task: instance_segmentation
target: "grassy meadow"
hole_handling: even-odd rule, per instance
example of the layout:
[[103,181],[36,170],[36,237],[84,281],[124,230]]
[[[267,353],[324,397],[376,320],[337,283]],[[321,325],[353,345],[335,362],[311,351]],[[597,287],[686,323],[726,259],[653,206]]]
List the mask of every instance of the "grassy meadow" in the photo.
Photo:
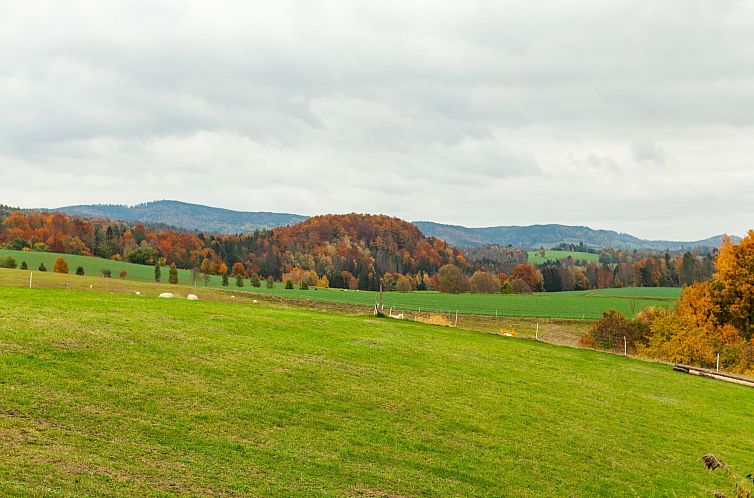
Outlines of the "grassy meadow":
[[[387,308],[393,307],[398,310],[425,311],[494,316],[578,319],[597,319],[608,309],[615,309],[627,316],[633,316],[647,306],[660,306],[673,307],[682,289],[676,288],[625,288],[570,292],[517,295],[444,294],[430,291],[420,291],[408,293],[389,292],[383,294],[383,302]],[[0,250],[0,257],[10,255],[14,257],[19,265],[25,260],[31,270],[36,270],[40,262],[44,262],[50,272],[56,258],[61,255],[68,263],[71,274],[81,264],[89,276],[100,276],[103,268],[110,268],[115,280],[120,270],[128,272],[126,279],[147,282],[154,282],[153,267],[90,257],[49,253]],[[280,297],[371,307],[379,300],[378,292],[332,289],[286,290],[281,282],[277,282],[273,289],[250,287],[248,280],[244,282],[245,287],[239,289],[231,277],[228,289],[235,291],[244,291]],[[191,272],[179,269],[179,283],[186,285],[192,282]],[[212,276],[208,285],[212,288],[222,288],[220,276]],[[162,281],[167,283],[168,269],[162,268]],[[204,287],[201,281],[196,287]]]
[[590,351],[415,323],[256,304],[177,300],[76,290],[0,287],[0,495],[83,495],[330,496],[704,496],[726,485],[720,475],[708,475],[696,458],[711,451],[741,470],[750,470],[754,433],[749,426],[754,394],[750,388],[674,373],[668,366]]
[[575,251],[551,250],[546,250],[543,256],[536,251],[528,251],[528,262],[534,264],[541,264],[550,261],[555,261],[566,258],[570,256],[575,260],[584,260],[588,262],[599,262],[599,255],[594,253]]

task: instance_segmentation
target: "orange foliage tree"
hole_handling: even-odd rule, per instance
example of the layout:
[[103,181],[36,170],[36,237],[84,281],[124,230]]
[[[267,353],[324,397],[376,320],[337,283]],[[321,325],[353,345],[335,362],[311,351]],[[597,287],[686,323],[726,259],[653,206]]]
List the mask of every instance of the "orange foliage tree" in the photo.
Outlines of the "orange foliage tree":
[[67,262],[61,257],[59,257],[55,260],[53,268],[53,272],[66,274],[69,272],[69,268]]

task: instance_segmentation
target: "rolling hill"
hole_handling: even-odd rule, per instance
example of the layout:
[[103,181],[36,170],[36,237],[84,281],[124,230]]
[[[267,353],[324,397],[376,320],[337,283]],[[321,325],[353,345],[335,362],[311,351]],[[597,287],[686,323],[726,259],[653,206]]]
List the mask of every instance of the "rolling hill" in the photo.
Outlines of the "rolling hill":
[[[750,430],[751,389],[673,372],[670,366],[590,351],[418,323],[258,304],[167,299],[84,290],[0,287],[0,379],[0,493],[4,496],[346,496],[357,497],[442,496],[703,496],[732,487],[721,472],[708,474],[697,458],[712,451],[735,469],[748,473],[753,439]],[[97,285],[102,279],[58,275],[74,283],[79,277]]]
[[[417,221],[413,222],[425,235],[439,238],[454,246],[477,246],[490,244],[509,245],[530,249],[542,247],[548,248],[563,243],[577,244],[581,242],[592,248],[603,248],[607,247],[631,249],[674,250],[699,247],[718,247],[722,240],[722,234],[704,240],[683,242],[671,241],[644,240],[629,234],[606,230],[597,230],[584,226],[571,226],[554,224],[523,226],[503,226],[472,228],[462,226],[441,224],[428,221]],[[741,240],[737,237],[731,238],[736,241]]]
[[53,210],[73,215],[92,217],[102,217],[129,222],[139,222],[162,223],[180,228],[205,232],[222,233],[240,233],[251,232],[257,229],[269,228],[290,225],[306,220],[307,216],[285,213],[259,212],[245,212],[194,204],[171,200],[159,200],[131,206],[121,205],[77,205],[58,208]]
[[[573,226],[553,224],[522,226],[502,226],[471,228],[462,226],[442,224],[430,221],[414,221],[415,225],[427,236],[435,237],[457,247],[494,244],[532,249],[541,247],[550,248],[562,243],[583,243],[595,249],[608,247],[629,249],[674,250],[699,247],[719,247],[723,235],[697,241],[679,241],[645,240],[629,234],[608,230],[597,230],[584,226]],[[92,217],[102,217],[129,222],[161,223],[185,229],[216,233],[245,233],[258,229],[292,225],[308,219],[308,216],[286,213],[237,211],[171,200],[159,200],[131,206],[98,204],[69,206],[53,209],[72,215]],[[732,238],[736,241],[740,240],[737,236]]]

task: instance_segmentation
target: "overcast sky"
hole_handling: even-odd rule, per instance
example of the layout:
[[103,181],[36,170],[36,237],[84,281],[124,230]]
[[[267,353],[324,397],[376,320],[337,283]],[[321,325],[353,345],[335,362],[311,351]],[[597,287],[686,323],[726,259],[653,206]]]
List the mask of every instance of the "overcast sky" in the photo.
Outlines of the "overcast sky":
[[213,2],[0,1],[0,203],[26,207],[56,207],[69,204],[112,203],[132,204],[157,199],[175,199],[241,210],[281,211],[308,214],[357,211],[471,226],[547,223],[579,224],[628,232],[646,238],[692,240],[724,232],[742,234],[754,225],[754,1],[626,1],[354,2]]

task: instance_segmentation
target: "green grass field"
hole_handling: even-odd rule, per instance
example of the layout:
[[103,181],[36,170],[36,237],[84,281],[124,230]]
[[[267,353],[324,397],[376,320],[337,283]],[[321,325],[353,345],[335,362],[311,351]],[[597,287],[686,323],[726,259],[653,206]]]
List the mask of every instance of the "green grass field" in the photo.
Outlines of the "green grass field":
[[[681,290],[676,288],[626,288],[590,291],[551,293],[542,293],[530,295],[517,295],[443,294],[428,291],[405,293],[392,292],[383,294],[383,302],[387,308],[393,307],[399,310],[428,311],[476,315],[547,318],[597,319],[608,309],[615,309],[628,316],[632,316],[648,306],[661,306],[672,307]],[[285,290],[280,282],[273,289],[251,288],[247,280],[241,290],[282,297],[373,307],[379,298],[377,292],[334,289]],[[68,263],[72,273],[78,265],[84,266],[87,275],[94,276],[100,275],[103,267],[110,268],[115,278],[121,269],[128,271],[127,279],[153,282],[153,267],[73,255],[62,255]],[[0,257],[11,254],[19,263],[25,259],[30,269],[35,270],[43,260],[51,271],[56,254],[0,250]],[[188,270],[179,270],[179,283],[190,284],[192,280]],[[212,276],[209,287],[222,288],[220,276]],[[162,281],[167,282],[167,268],[162,268]],[[228,289],[238,292],[233,278]]]
[[676,373],[667,366],[602,353],[420,324],[260,305],[163,299],[71,290],[0,287],[0,494],[48,496],[163,495],[262,496],[709,496],[713,490],[729,491],[720,475],[708,475],[696,458],[711,451],[743,473],[751,472],[754,435],[750,425],[754,392],[749,388]]
[[544,257],[539,254],[535,251],[528,252],[528,262],[534,264],[541,264],[550,261],[554,261],[567,258],[569,256],[576,260],[585,260],[589,262],[599,262],[599,255],[593,253],[574,251],[546,250]]

